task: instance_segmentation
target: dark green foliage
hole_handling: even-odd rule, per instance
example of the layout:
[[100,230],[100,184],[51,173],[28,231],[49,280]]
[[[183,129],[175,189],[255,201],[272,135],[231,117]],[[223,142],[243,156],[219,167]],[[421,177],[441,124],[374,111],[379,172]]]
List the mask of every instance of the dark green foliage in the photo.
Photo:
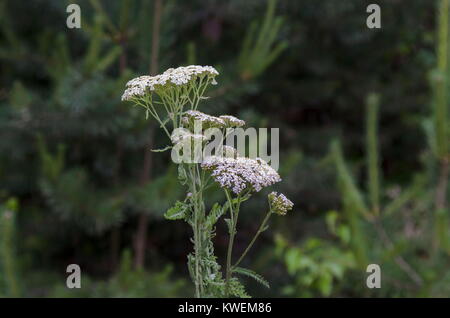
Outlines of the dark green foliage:
[[[315,238],[309,239],[299,246],[289,247],[289,243],[281,236],[276,236],[276,242],[277,254],[284,262],[289,275],[293,277],[292,281],[283,288],[282,292],[287,296],[298,296],[302,297],[321,296],[329,296],[343,285],[343,280],[356,265],[355,258],[343,236],[342,230],[340,233],[341,244],[331,244],[323,240]],[[344,225],[340,229],[345,229]]]
[[163,271],[150,273],[143,270],[134,270],[130,251],[126,250],[123,253],[119,269],[115,275],[106,281],[97,281],[87,277],[83,277],[82,285],[82,289],[68,289],[64,286],[58,286],[53,289],[49,296],[52,297],[98,297],[102,298],[109,297],[115,298],[158,297],[175,297],[188,296],[189,292],[186,281],[181,279],[173,280],[171,277],[174,269],[168,264]]
[[263,20],[258,24],[256,20],[251,23],[244,40],[238,62],[240,72],[242,79],[249,79],[259,75],[270,65],[274,62],[277,58],[287,47],[287,42],[283,41],[279,43],[276,43],[276,38],[283,23],[283,18],[280,16],[274,16],[275,14],[276,0],[269,0],[268,2],[266,15]]
[[187,217],[188,210],[188,206],[185,204],[179,201],[175,202],[175,206],[167,210],[167,211],[164,215],[165,218],[169,220],[175,220],[186,219]]

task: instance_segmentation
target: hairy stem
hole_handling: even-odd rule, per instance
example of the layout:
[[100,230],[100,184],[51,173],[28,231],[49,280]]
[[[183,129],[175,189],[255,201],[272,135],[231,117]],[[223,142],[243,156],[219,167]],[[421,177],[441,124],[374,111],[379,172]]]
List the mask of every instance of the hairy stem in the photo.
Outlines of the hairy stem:
[[189,168],[189,175],[191,183],[191,189],[194,214],[193,230],[194,236],[194,250],[195,266],[194,273],[195,294],[197,298],[202,297],[204,293],[204,286],[202,265],[201,260],[203,253],[203,238],[202,234],[204,219],[204,213],[202,193],[202,187],[200,175],[197,173],[198,167],[195,165],[191,165]]
[[229,241],[227,250],[226,269],[225,294],[225,297],[229,297],[229,291],[231,276],[231,272],[232,268],[231,267],[232,253],[236,231],[236,227],[239,213],[240,201],[240,196],[238,196],[238,202],[233,210],[233,203],[229,191],[225,189],[225,191],[230,207],[231,224]]

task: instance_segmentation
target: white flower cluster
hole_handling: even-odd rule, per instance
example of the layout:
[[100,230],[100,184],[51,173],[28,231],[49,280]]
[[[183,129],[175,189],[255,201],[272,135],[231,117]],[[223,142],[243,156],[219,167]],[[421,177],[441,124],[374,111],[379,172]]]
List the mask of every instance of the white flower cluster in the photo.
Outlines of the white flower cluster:
[[130,100],[134,97],[137,97],[144,96],[147,90],[150,86],[153,87],[153,82],[152,77],[148,76],[140,76],[129,81],[126,85],[126,89],[121,97],[122,101],[126,101]]
[[221,187],[227,188],[238,194],[247,189],[258,192],[263,188],[271,185],[277,182],[281,181],[279,174],[263,160],[259,158],[253,159],[241,157],[233,158],[214,156],[210,156],[203,161],[201,165],[203,169],[212,171],[210,172],[215,181],[219,183]]
[[129,81],[126,85],[126,89],[122,96],[122,100],[129,100],[135,97],[139,97],[145,95],[146,92],[155,90],[156,88],[171,84],[179,86],[187,84],[191,81],[196,79],[202,75],[206,75],[212,79],[212,84],[216,83],[214,78],[219,74],[215,68],[211,66],[190,65],[185,67],[171,68],[159,75],[153,76],[140,76]]
[[222,115],[218,117],[212,116],[196,110],[190,110],[185,113],[185,115],[182,120],[185,125],[194,125],[194,121],[200,121],[203,128],[207,129],[208,128],[234,128],[241,127],[245,125],[245,121],[239,119],[233,116],[229,115]]
[[223,128],[227,125],[223,119],[213,116],[204,113],[196,110],[190,110],[185,113],[185,116],[183,116],[182,120],[185,125],[190,125],[190,124],[194,125],[194,122],[197,121],[201,122],[202,126],[204,129],[211,128]]
[[288,211],[292,209],[294,205],[293,202],[288,199],[285,195],[281,193],[279,194],[276,192],[271,192],[268,196],[268,198],[271,208],[273,212],[279,215],[285,215]]
[[184,143],[194,143],[197,141],[202,142],[207,140],[207,139],[204,135],[200,134],[193,134],[188,131],[189,130],[181,129],[177,129],[172,133],[171,140],[173,144]]
[[245,121],[239,119],[233,116],[229,115],[223,115],[218,117],[221,119],[225,122],[225,123],[227,127],[241,127],[245,125]]
[[223,145],[223,146],[219,148],[219,154],[224,157],[231,158],[237,158],[239,155],[237,151],[234,147],[225,145]]

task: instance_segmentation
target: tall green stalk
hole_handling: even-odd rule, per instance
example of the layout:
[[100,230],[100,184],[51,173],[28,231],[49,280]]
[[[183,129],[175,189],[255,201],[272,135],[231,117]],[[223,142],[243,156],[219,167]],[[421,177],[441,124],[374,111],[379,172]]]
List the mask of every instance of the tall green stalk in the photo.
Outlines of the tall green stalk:
[[434,140],[430,140],[432,147],[434,151],[438,167],[438,180],[435,193],[435,228],[436,230],[434,246],[436,249],[439,245],[448,250],[448,214],[447,207],[448,185],[450,173],[450,155],[449,151],[450,145],[449,115],[448,110],[449,105],[448,96],[449,83],[448,78],[450,70],[448,61],[449,49],[449,0],[440,0],[438,7],[438,15],[437,32],[438,36],[437,49],[437,69],[432,79],[434,97],[433,112],[433,136]]
[[449,0],[441,0],[438,9],[438,33],[437,56],[437,65],[438,75],[435,81],[434,90],[435,98],[433,116],[434,121],[437,151],[437,157],[442,158],[448,156],[449,137],[448,132],[448,89],[448,63],[449,21]]
[[208,253],[205,249],[206,248],[205,243],[205,209],[203,199],[204,184],[200,174],[198,164],[189,164],[189,178],[192,207],[193,207],[193,223],[194,245],[194,257],[195,261],[194,280],[196,297],[200,298],[205,296],[205,291],[206,287],[203,279],[205,271],[208,271],[207,266],[204,261],[205,257]]
[[354,251],[357,260],[360,267],[365,267],[367,264],[367,257],[366,253],[367,249],[367,241],[362,228],[362,216],[367,219],[370,218],[369,210],[357,185],[345,162],[342,152],[340,143],[338,141],[334,141],[331,145],[331,151],[337,173],[338,186],[342,194],[343,205],[343,209],[351,231],[351,245]]
[[[383,225],[382,218],[398,211],[412,199],[422,186],[421,180],[415,180],[414,184],[395,200],[390,204],[381,208],[380,199],[379,164],[378,135],[378,117],[379,99],[377,94],[370,94],[367,100],[366,119],[366,140],[367,146],[366,153],[368,181],[368,202],[367,204],[351,173],[348,168],[342,153],[341,147],[338,141],[334,141],[331,146],[331,153],[336,167],[338,184],[342,197],[343,209],[347,219],[351,232],[351,244],[360,267],[366,267],[369,261],[367,254],[369,247],[367,237],[364,232],[363,224],[371,224],[386,249],[393,250],[395,247]],[[400,269],[420,288],[423,284],[423,279],[407,261],[400,255],[395,255],[393,259]]]
[[366,123],[366,135],[367,153],[366,151],[367,158],[368,180],[368,186],[371,210],[375,215],[379,215],[380,205],[380,185],[379,176],[378,139],[378,129],[377,125],[378,121],[377,117],[379,105],[379,96],[375,94],[370,94],[367,99],[367,108],[366,112],[367,116]]
[[240,196],[238,196],[237,201],[233,208],[233,201],[230,194],[229,190],[225,189],[226,196],[230,206],[230,217],[229,236],[229,240],[227,252],[226,265],[226,269],[225,292],[225,297],[229,297],[230,286],[231,274],[232,251],[233,251],[234,240],[236,233],[236,228],[239,214],[240,204]]

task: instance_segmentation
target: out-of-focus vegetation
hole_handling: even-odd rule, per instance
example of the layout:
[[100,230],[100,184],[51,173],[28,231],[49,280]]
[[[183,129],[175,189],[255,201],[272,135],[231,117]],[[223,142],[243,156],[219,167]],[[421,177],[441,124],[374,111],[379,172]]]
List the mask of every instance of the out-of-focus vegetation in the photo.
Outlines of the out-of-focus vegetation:
[[[102,0],[68,1],[48,0],[23,1],[1,0],[0,4],[0,297],[150,297],[193,296],[193,288],[187,280],[186,255],[190,252],[189,229],[185,224],[164,221],[163,214],[182,194],[167,152],[156,156],[149,150],[164,147],[165,138],[140,111],[119,100],[127,80],[140,74],[157,73],[174,66],[190,64],[213,65],[220,71],[219,85],[208,94],[221,97],[205,101],[204,110],[212,114],[232,113],[245,120],[250,127],[280,127],[280,173],[285,181],[275,190],[283,192],[296,204],[293,212],[272,221],[272,231],[264,232],[249,256],[253,268],[269,280],[272,289],[260,289],[249,280],[249,293],[256,296],[308,297],[313,296],[450,296],[449,177],[450,154],[449,101],[449,1],[381,0],[382,29],[366,28],[368,2],[357,0],[248,1]],[[267,192],[244,208],[235,250],[241,251],[258,227]],[[366,288],[366,265],[373,263],[382,266],[382,289]],[[66,6],[75,1],[81,6],[82,29],[66,28]],[[82,289],[66,289],[66,266],[79,263],[82,271]],[[223,265],[227,241],[219,235],[215,238],[216,250]],[[207,199],[214,203],[221,193],[211,192]]]

